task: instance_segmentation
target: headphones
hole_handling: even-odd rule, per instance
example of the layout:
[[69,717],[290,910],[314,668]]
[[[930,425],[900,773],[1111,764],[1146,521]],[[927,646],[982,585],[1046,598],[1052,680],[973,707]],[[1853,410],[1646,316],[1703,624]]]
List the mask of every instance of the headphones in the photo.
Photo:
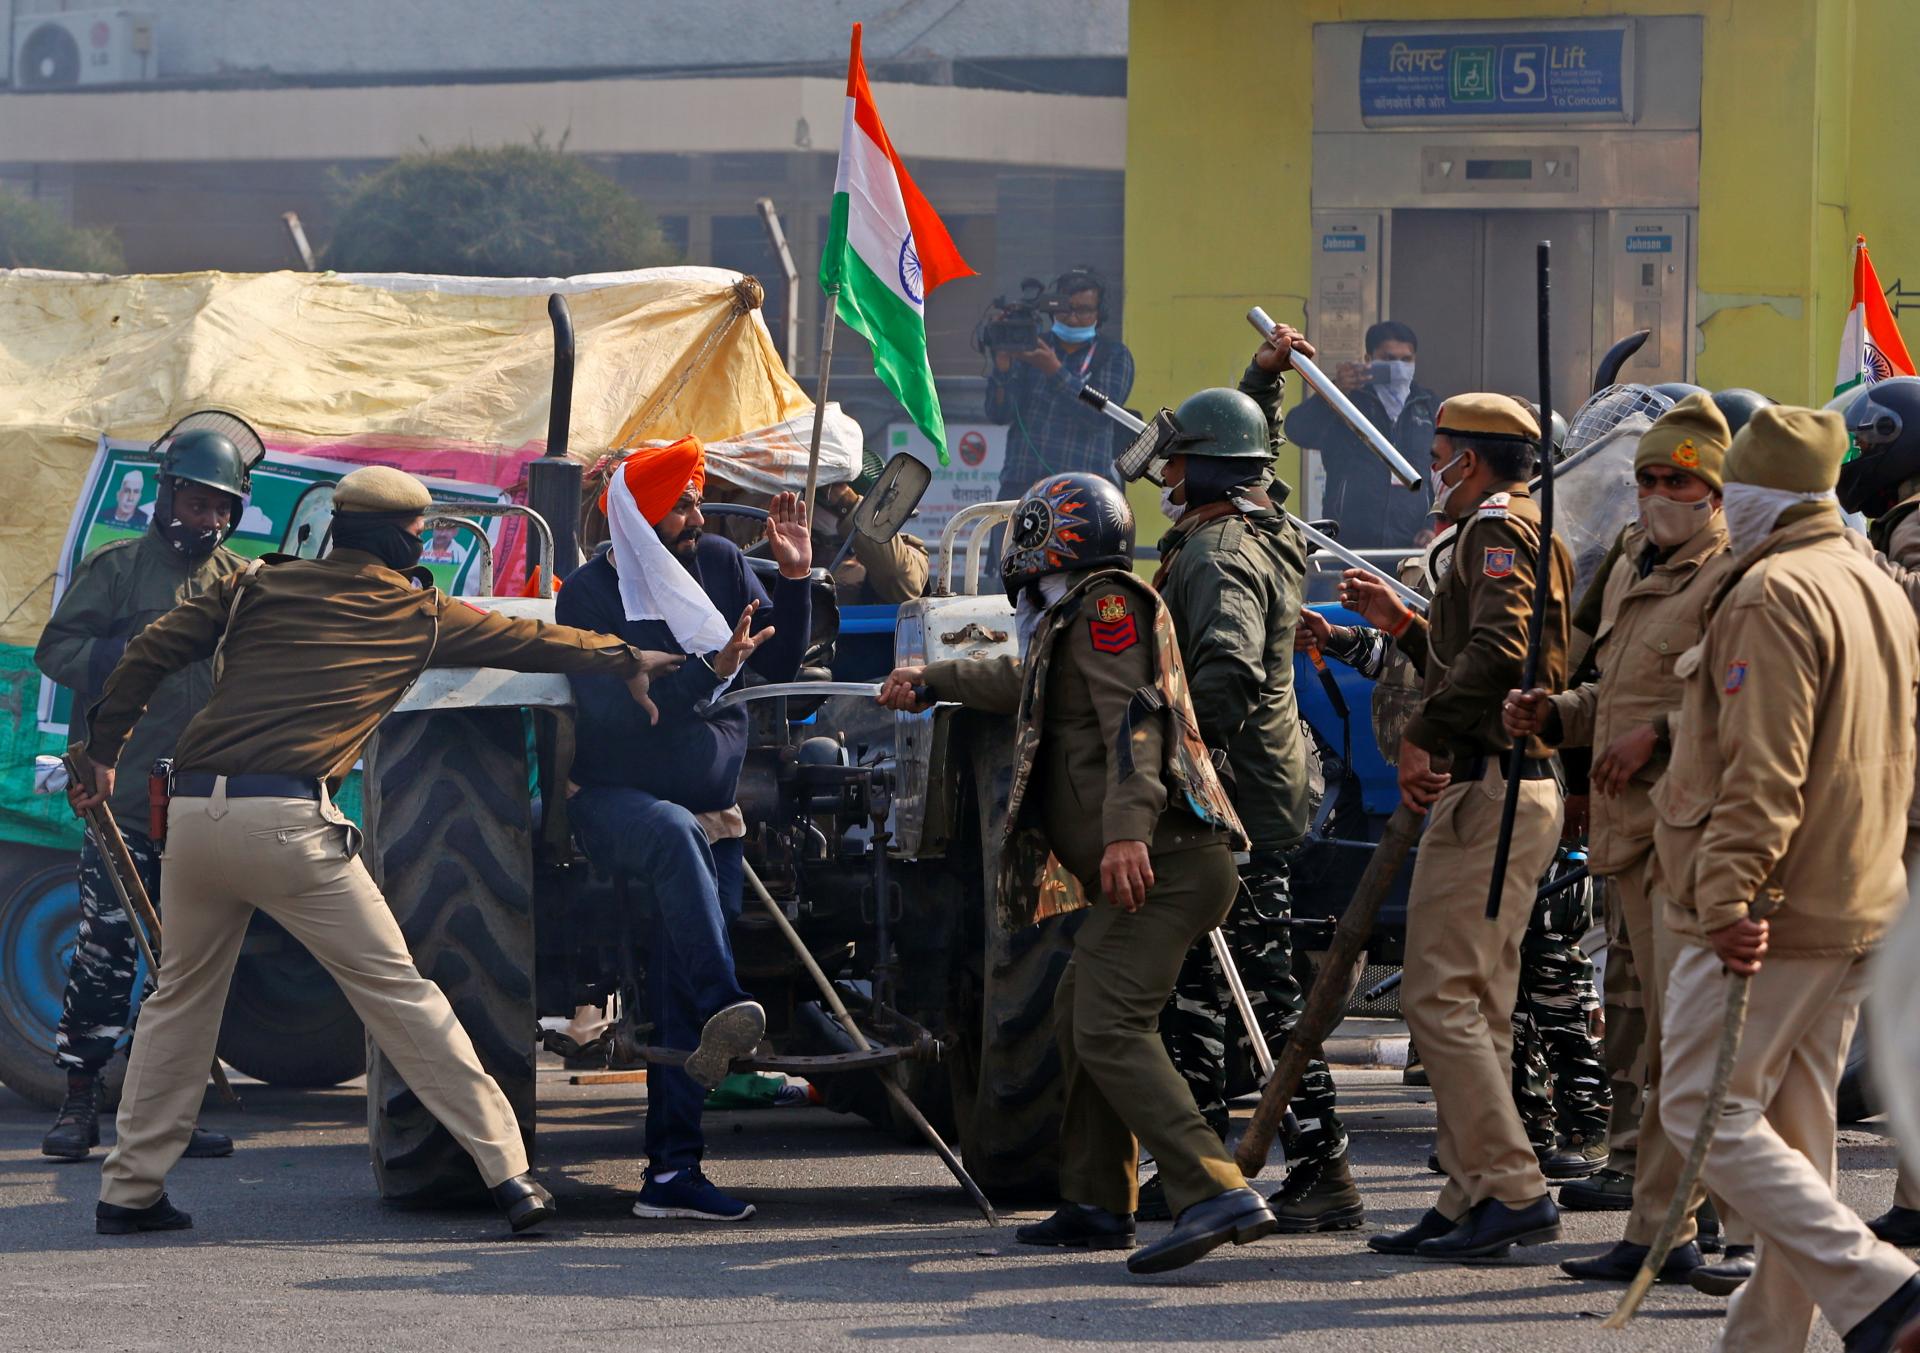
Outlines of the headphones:
[[1055,294],[1063,299],[1078,291],[1093,289],[1099,293],[1097,323],[1104,325],[1109,318],[1107,286],[1102,276],[1091,267],[1082,265],[1072,267],[1060,275],[1055,283]]

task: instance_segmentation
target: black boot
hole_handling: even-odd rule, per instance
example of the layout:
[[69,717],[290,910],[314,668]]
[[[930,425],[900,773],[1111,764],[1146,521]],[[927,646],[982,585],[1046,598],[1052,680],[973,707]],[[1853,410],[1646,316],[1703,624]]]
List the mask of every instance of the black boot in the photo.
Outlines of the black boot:
[[1289,1171],[1279,1191],[1268,1198],[1281,1234],[1305,1234],[1358,1229],[1365,1221],[1364,1203],[1351,1175],[1347,1158],[1344,1154],[1331,1160],[1309,1159],[1301,1161]]
[[1920,1210],[1894,1205],[1885,1213],[1866,1222],[1869,1230],[1879,1239],[1889,1244],[1905,1248],[1920,1247]]
[[90,1072],[69,1070],[68,1075],[68,1091],[53,1128],[44,1137],[41,1149],[44,1156],[78,1161],[87,1158],[91,1148],[100,1143],[99,1112],[100,1087],[97,1076]]
[[557,1208],[551,1195],[529,1174],[523,1173],[492,1187],[490,1193],[492,1200],[508,1222],[513,1232],[517,1233],[531,1228],[555,1215]]
[[188,1229],[192,1224],[191,1217],[173,1206],[164,1192],[155,1203],[145,1208],[130,1208],[101,1202],[96,1205],[96,1232],[107,1235],[122,1235],[153,1231]]
[[1610,1168],[1602,1168],[1589,1177],[1569,1182],[1559,1190],[1559,1207],[1564,1210],[1585,1211],[1629,1211],[1632,1205],[1633,1176]]
[[1135,1245],[1136,1230],[1133,1217],[1110,1212],[1103,1208],[1066,1203],[1045,1221],[1016,1228],[1015,1238],[1019,1243],[1040,1246],[1097,1250],[1130,1249]]
[[1737,1244],[1726,1246],[1723,1257],[1715,1263],[1702,1265],[1691,1272],[1687,1277],[1689,1284],[1700,1292],[1716,1296],[1730,1296],[1751,1277],[1755,1266],[1754,1246]]
[[1591,1176],[1606,1166],[1611,1155],[1604,1136],[1588,1140],[1582,1133],[1568,1133],[1563,1142],[1549,1152],[1541,1161],[1543,1173],[1552,1181],[1583,1179]]
[[1911,1277],[1867,1317],[1845,1333],[1843,1340],[1845,1353],[1891,1353],[1896,1338],[1906,1326],[1920,1316],[1920,1277]]
[[1415,1252],[1419,1258],[1446,1261],[1503,1258],[1513,1245],[1530,1245],[1557,1239],[1560,1233],[1559,1213],[1551,1198],[1544,1194],[1525,1205],[1513,1206],[1496,1199],[1486,1199],[1472,1210],[1465,1221],[1447,1235],[1420,1242]]
[[189,1143],[184,1152],[184,1157],[198,1159],[227,1157],[233,1155],[234,1145],[232,1138],[226,1135],[195,1127],[192,1132]]
[[1172,1221],[1172,1215],[1165,1193],[1164,1182],[1157,1173],[1140,1184],[1135,1217],[1137,1221]]
[[1425,1241],[1447,1235],[1459,1224],[1434,1209],[1429,1209],[1414,1226],[1402,1232],[1372,1236],[1367,1241],[1368,1247],[1376,1252],[1395,1255],[1411,1255],[1416,1253],[1418,1246]]

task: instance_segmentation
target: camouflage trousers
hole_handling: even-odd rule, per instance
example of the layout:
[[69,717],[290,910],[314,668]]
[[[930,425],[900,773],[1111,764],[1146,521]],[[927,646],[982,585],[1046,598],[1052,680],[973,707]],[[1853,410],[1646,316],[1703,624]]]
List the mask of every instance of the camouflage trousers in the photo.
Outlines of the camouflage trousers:
[[[80,917],[77,942],[65,987],[62,1011],[56,1034],[55,1064],[65,1069],[97,1072],[109,1061],[120,1039],[132,1029],[133,984],[139,955],[130,917],[120,902],[109,873],[110,866],[88,836],[82,846],[79,871]],[[144,834],[122,828],[125,843],[150,898],[159,899],[161,862],[158,847]],[[152,974],[147,974],[145,992],[152,991]]]
[[[1255,852],[1250,862],[1239,867],[1240,893],[1222,929],[1270,1051],[1277,1060],[1304,1007],[1304,992],[1293,971],[1291,882],[1285,860],[1271,852]],[[1239,1064],[1252,1069],[1255,1081],[1261,1081],[1252,1045],[1209,941],[1203,939],[1190,950],[1160,1024],[1163,1043],[1209,1125],[1224,1138],[1228,1128],[1229,1036],[1237,1046]],[[1284,1142],[1289,1160],[1339,1158],[1347,1149],[1347,1135],[1336,1113],[1334,1083],[1326,1062],[1316,1059],[1309,1062],[1291,1106],[1300,1130]]]
[[1606,1138],[1611,1091],[1592,1026],[1592,1014],[1600,1008],[1593,964],[1578,943],[1594,923],[1595,909],[1591,880],[1560,891],[1537,903],[1522,944],[1519,990],[1513,1013],[1513,1096],[1529,1138],[1536,1148],[1553,1149],[1564,1134],[1578,1133],[1589,1143]]

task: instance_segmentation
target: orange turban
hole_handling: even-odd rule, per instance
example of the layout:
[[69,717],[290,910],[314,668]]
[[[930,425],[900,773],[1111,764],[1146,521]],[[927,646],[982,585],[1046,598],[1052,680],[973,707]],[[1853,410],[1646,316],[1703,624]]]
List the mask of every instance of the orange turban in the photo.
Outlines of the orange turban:
[[[622,476],[640,511],[649,524],[657,525],[690,487],[696,491],[704,490],[704,447],[696,437],[687,436],[667,445],[636,450],[623,461],[616,472]],[[603,489],[599,502],[602,512],[607,513],[607,495]]]

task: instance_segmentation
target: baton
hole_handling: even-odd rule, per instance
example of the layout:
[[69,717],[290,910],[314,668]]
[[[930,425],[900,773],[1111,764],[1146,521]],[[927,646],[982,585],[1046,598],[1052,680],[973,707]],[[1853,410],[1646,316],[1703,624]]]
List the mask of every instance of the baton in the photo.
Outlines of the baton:
[[1208,933],[1215,958],[1229,986],[1233,1001],[1246,1029],[1263,1077],[1271,1077],[1274,1069],[1274,1061],[1263,1032],[1259,1027],[1249,996],[1231,953],[1222,929],[1217,927]]
[[[1404,602],[1422,614],[1428,611],[1428,600],[1395,577],[1342,546],[1331,537],[1317,530],[1288,511],[1285,516],[1308,541],[1339,559],[1350,567],[1368,573],[1386,584]],[[1136,435],[1146,431],[1146,423],[1093,387],[1082,387],[1078,398]]]
[[[1300,373],[1304,381],[1329,403],[1351,429],[1406,487],[1417,490],[1423,485],[1422,477],[1379,430],[1355,407],[1343,391],[1306,355],[1294,348],[1290,354],[1290,365]],[[1248,321],[1265,337],[1270,338],[1277,326],[1261,307],[1256,306],[1247,312]]]
[[[87,832],[106,865],[108,877],[129,919],[129,923],[157,987],[160,974],[159,961],[146,935],[150,929],[153,944],[161,941],[160,919],[140,879],[122,835],[104,803],[81,813]],[[211,1067],[211,1076],[223,1101],[238,1108],[241,1103],[216,1055]],[[81,773],[78,754],[84,751],[84,744],[75,742],[62,759],[73,782],[91,789],[93,780]]]
[[[1553,505],[1554,464],[1550,437],[1552,420],[1550,332],[1550,241],[1540,241],[1536,247],[1537,347],[1540,394],[1539,427],[1542,435],[1540,465],[1540,537],[1535,566],[1527,643],[1520,685],[1522,692],[1535,688],[1541,657],[1546,601],[1552,585]],[[1505,791],[1485,910],[1488,920],[1498,919],[1516,817],[1522,765],[1530,737],[1515,737],[1507,757]]]

